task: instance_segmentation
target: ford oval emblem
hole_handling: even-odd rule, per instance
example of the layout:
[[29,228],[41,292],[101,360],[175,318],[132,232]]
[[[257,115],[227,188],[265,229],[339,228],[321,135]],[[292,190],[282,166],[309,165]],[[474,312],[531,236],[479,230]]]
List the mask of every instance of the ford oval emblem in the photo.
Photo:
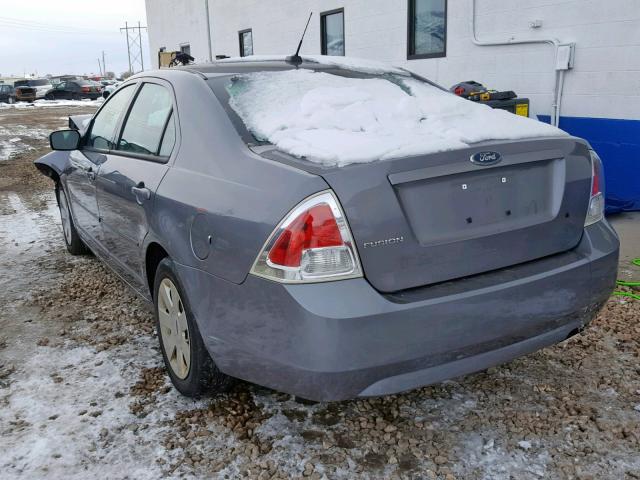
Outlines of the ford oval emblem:
[[487,151],[483,152],[479,152],[471,156],[470,159],[471,162],[477,165],[486,166],[494,165],[500,162],[502,158],[500,153],[491,151]]

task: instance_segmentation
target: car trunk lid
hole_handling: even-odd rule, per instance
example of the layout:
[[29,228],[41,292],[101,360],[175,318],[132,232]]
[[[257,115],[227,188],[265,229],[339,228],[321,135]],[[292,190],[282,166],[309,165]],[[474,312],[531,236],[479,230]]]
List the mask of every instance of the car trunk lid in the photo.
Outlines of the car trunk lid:
[[[549,139],[484,144],[456,151],[323,170],[303,160],[286,161],[323,176],[337,195],[346,214],[360,257],[366,278],[378,291],[391,292],[461,278],[526,262],[568,250],[576,246],[581,237],[589,198],[591,175],[588,147],[583,141],[574,138]],[[500,152],[501,162],[488,166],[476,165],[469,160],[475,153],[489,151]],[[281,160],[289,155],[274,155],[273,150],[269,156]]]

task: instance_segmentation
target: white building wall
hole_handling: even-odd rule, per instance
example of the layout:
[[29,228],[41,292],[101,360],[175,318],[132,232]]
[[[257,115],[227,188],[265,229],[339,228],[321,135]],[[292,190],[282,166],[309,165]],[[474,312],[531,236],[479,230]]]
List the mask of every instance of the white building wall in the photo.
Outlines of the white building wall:
[[[345,39],[346,55],[381,60],[405,67],[448,87],[462,80],[475,80],[497,90],[514,90],[522,97],[530,98],[532,115],[551,113],[555,80],[555,58],[553,48],[548,45],[513,45],[494,47],[482,47],[473,45],[471,23],[472,0],[448,0],[447,57],[434,59],[407,60],[407,0],[210,0],[213,54],[239,55],[238,31],[252,28],[254,54],[290,54],[294,52],[309,12],[314,11],[302,52],[308,54],[320,54],[320,12],[343,7],[345,11]],[[576,42],[575,68],[567,73],[562,108],[562,116],[638,119],[640,110],[640,0],[478,0],[477,34],[481,40],[500,40],[555,37],[564,43]],[[200,62],[208,59],[204,0],[146,0],[151,56],[156,62],[158,48],[163,46],[170,50],[178,49],[180,42],[190,42],[192,54]],[[534,20],[542,20],[542,28],[532,29],[528,23]]]
[[163,47],[168,51],[178,51],[181,45],[189,44],[191,49],[191,55],[200,61],[205,61],[208,57],[208,49],[205,8],[204,0],[146,0],[146,9],[151,62],[154,67],[158,67],[158,50]]

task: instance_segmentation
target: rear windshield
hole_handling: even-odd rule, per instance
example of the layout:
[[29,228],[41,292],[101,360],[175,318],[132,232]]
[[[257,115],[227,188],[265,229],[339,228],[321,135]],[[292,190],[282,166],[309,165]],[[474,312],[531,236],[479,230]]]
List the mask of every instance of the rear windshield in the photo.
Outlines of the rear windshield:
[[31,80],[29,81],[29,85],[34,86],[42,86],[49,85],[50,83],[50,81],[45,79],[39,79],[35,80]]
[[[277,76],[289,72],[295,72],[295,70],[284,70],[279,67],[272,70],[246,73],[210,78],[207,82],[225,109],[232,122],[245,142],[250,145],[266,145],[271,143],[266,135],[247,124],[247,118],[238,107],[238,99],[248,93],[249,84],[256,86],[261,90],[273,81],[277,81],[275,88],[279,88]],[[372,74],[335,68],[337,69],[322,69],[322,75],[330,75],[339,78],[362,79],[379,79],[396,84],[401,84],[400,80],[404,75],[386,73],[382,74]],[[309,69],[299,69],[306,72],[319,73]],[[419,79],[438,88],[440,87],[425,80]],[[258,86],[255,82],[262,84]]]
[[562,135],[561,131],[551,126],[461,98],[419,77],[398,73],[368,74],[341,69],[316,71],[302,68],[294,70],[249,72],[210,79],[209,83],[242,137],[249,144],[272,144],[291,155],[325,165],[343,165],[434,153],[464,148],[471,144],[489,140],[503,140]]

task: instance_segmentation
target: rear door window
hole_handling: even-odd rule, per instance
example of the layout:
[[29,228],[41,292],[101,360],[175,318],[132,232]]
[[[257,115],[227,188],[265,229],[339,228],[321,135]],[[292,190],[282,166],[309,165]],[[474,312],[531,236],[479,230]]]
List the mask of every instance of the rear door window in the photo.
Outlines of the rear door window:
[[160,145],[164,131],[172,111],[172,100],[170,92],[163,86],[152,83],[145,83],[140,90],[128,115],[116,150],[135,154],[150,155],[158,156],[160,149]]
[[164,157],[168,157],[171,153],[175,144],[176,136],[176,131],[174,117],[173,112],[169,118],[167,124],[165,132],[163,136],[159,154]]
[[134,90],[134,84],[124,87],[109,97],[106,103],[94,119],[92,128],[86,143],[86,147],[103,150],[109,150],[114,148],[114,140],[115,132],[119,119],[129,100]]

